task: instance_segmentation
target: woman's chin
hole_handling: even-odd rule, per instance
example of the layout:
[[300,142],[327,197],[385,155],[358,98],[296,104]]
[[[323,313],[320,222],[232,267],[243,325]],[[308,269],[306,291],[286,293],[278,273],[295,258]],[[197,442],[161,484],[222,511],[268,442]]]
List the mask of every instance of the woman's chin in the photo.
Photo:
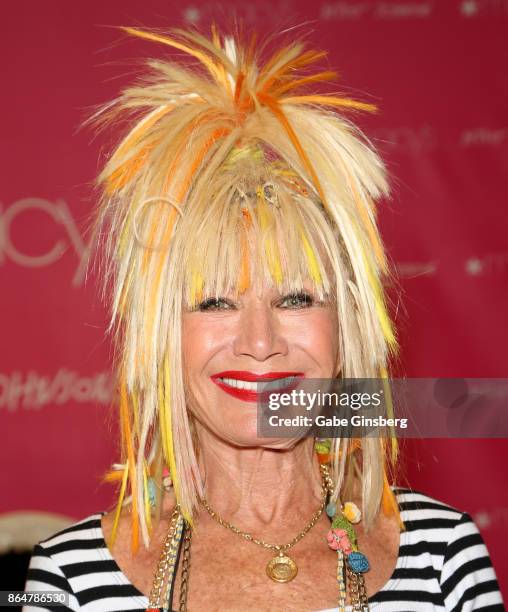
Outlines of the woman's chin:
[[302,431],[302,436],[294,437],[275,435],[267,436],[266,426],[259,432],[260,421],[256,404],[247,404],[247,409],[243,402],[235,402],[235,405],[222,406],[221,415],[215,414],[213,419],[196,416],[197,420],[218,440],[236,447],[257,447],[269,449],[292,449],[300,439],[306,435]]
[[252,448],[254,447],[268,449],[288,450],[294,447],[298,442],[300,438],[278,437],[268,437],[258,434],[257,427],[257,423],[252,427],[246,427],[222,432],[220,436],[223,440],[236,447],[247,447]]

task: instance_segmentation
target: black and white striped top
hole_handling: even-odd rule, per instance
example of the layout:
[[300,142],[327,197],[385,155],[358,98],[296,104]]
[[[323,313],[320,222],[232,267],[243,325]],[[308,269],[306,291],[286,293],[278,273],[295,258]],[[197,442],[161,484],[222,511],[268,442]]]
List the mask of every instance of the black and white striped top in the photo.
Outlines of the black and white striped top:
[[[369,599],[371,609],[377,612],[400,612],[467,611],[502,612],[504,608],[495,573],[486,547],[477,527],[470,516],[421,493],[403,488],[395,488],[395,492],[406,528],[401,534],[399,553],[394,573],[382,589]],[[107,548],[101,527],[101,512],[86,518],[36,545],[30,562],[25,591],[60,590],[69,593],[69,608],[23,606],[23,612],[34,612],[38,610],[101,612],[145,612],[149,599],[136,589],[122,572]],[[335,608],[319,612],[336,612]]]

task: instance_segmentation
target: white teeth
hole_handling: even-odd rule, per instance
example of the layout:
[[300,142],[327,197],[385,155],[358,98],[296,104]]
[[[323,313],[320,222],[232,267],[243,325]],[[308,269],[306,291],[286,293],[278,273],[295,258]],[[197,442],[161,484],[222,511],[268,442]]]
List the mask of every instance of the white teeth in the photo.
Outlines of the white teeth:
[[[285,378],[268,380],[264,382],[245,381],[236,379],[226,378],[219,378],[220,381],[228,386],[235,388],[243,389],[256,392],[260,392],[264,387],[264,390],[274,390],[286,387],[297,377],[291,376]],[[271,383],[268,386],[267,383]]]

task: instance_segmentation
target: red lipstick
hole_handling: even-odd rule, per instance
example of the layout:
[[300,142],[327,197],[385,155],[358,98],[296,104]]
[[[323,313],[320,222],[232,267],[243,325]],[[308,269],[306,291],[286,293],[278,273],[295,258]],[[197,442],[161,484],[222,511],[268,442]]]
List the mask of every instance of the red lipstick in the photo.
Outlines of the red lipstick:
[[[285,393],[290,391],[296,387],[299,379],[304,377],[304,372],[284,371],[275,371],[263,373],[256,373],[248,371],[229,370],[217,373],[211,376],[212,381],[224,391],[230,395],[238,399],[249,402],[267,401],[270,393]],[[286,387],[270,390],[266,390],[260,393],[256,391],[248,389],[242,389],[229,386],[220,379],[225,378],[229,378],[249,382],[255,382],[260,381],[265,382],[295,376],[295,380],[291,381]]]

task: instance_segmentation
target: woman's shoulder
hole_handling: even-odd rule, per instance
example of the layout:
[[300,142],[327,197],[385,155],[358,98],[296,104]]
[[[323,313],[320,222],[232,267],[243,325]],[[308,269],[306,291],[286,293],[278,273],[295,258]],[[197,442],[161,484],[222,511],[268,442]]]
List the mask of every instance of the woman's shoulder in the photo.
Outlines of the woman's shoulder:
[[456,507],[429,495],[419,490],[407,487],[401,487],[395,486],[391,488],[397,500],[400,512],[404,514],[406,520],[440,519],[451,521],[459,521],[465,513]]
[[[97,512],[79,520],[38,543],[35,547],[29,565],[25,590],[39,591],[56,589],[68,594],[68,609],[73,610],[89,609],[137,611],[146,609],[146,598],[134,587],[123,573],[108,549],[102,528],[101,519],[107,512]],[[32,612],[32,607],[23,608],[24,612]]]
[[101,526],[101,519],[105,512],[96,512],[85,517],[71,524],[43,540],[37,545],[49,554],[61,554],[77,549],[81,550],[86,549],[92,549],[105,544]]
[[409,488],[395,487],[394,492],[398,501],[400,513],[405,529],[401,537],[400,554],[405,556],[408,566],[421,564],[425,558],[428,564],[436,571],[444,594],[450,594],[460,583],[464,589],[467,584],[474,590],[480,584],[488,583],[494,592],[498,590],[496,577],[486,545],[478,527],[469,513],[419,491]]
[[[401,518],[404,524],[405,530],[409,536],[407,540],[414,543],[418,541],[429,543],[432,550],[435,554],[444,551],[453,538],[459,537],[463,534],[476,535],[476,544],[481,538],[478,529],[472,518],[467,512],[415,489],[404,487],[394,487],[393,491],[397,500]],[[474,543],[470,538],[466,543]]]
[[[101,518],[104,512],[97,512],[71,524],[36,544],[33,550],[28,573],[28,580],[52,581],[53,586],[59,586],[53,582],[70,581],[81,574],[85,569],[96,569],[108,564],[110,557],[101,527]],[[62,590],[66,590],[62,582],[61,586]]]
[[399,555],[390,593],[384,593],[385,598],[395,597],[399,589],[411,593],[417,584],[424,587],[429,605],[445,605],[446,609],[460,610],[488,606],[493,610],[503,610],[502,600],[495,572],[487,549],[477,525],[468,513],[420,491],[405,487],[392,487],[398,503],[401,517],[405,528],[401,533]]

